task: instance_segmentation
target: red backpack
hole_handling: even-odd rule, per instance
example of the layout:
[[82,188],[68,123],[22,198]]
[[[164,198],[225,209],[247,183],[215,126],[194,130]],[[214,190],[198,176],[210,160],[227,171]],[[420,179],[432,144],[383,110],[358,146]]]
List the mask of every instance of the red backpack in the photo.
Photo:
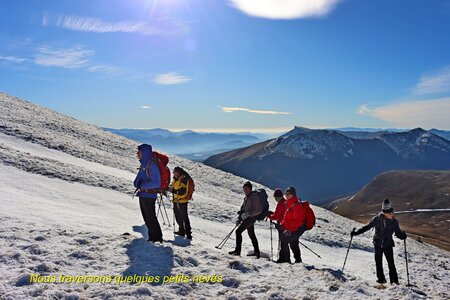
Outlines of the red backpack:
[[165,155],[155,151],[152,152],[153,156],[153,157],[156,161],[157,162],[160,173],[161,185],[159,189],[163,190],[167,190],[169,186],[171,177],[170,170],[167,165],[169,161],[169,157]]
[[305,201],[305,202],[300,201],[305,209],[305,216],[306,214],[305,220],[306,230],[310,230],[314,227],[315,223],[315,215],[311,207],[310,208],[310,203]]

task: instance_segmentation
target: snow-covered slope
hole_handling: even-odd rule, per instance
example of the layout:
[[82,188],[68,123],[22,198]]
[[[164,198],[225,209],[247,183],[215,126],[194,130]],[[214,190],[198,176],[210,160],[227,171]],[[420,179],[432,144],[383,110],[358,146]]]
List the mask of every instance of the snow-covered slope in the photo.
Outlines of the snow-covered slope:
[[[398,271],[402,285],[380,290],[373,287],[375,278],[372,248],[369,234],[355,238],[343,278],[340,273],[349,239],[348,231],[360,225],[316,206],[317,226],[302,237],[302,242],[321,255],[321,260],[302,247],[303,264],[289,265],[278,265],[265,259],[257,260],[245,257],[245,252],[252,250],[248,238],[244,236],[244,256],[239,258],[225,254],[235,246],[233,237],[222,251],[214,248],[233,227],[237,211],[242,200],[241,187],[245,179],[171,155],[170,168],[180,164],[189,171],[196,181],[196,193],[190,207],[194,238],[192,243],[173,236],[171,227],[163,224],[164,245],[148,243],[137,199],[131,199],[131,184],[137,164],[135,159],[136,143],[114,135],[94,126],[86,124],[5,94],[0,95],[0,299],[27,299],[33,297],[44,299],[132,299],[150,296],[155,299],[202,298],[236,299],[243,298],[281,299],[390,298],[449,298],[448,252],[409,240],[411,281],[419,286],[412,289],[405,288],[406,273],[402,246],[397,244],[395,252]],[[107,275],[111,276],[144,275],[210,275],[224,276],[221,283],[118,284],[114,283],[29,283],[30,276],[35,273],[46,275]],[[271,250],[269,225],[261,221],[256,231],[262,249],[267,259]],[[164,199],[171,219],[170,201]],[[274,231],[274,251],[278,243]]]

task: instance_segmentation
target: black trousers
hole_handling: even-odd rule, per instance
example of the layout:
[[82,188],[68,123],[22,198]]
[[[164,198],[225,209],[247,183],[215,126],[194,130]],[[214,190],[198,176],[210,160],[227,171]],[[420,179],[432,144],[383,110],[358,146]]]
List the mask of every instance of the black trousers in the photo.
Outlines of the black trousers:
[[375,258],[377,277],[379,281],[386,281],[383,269],[383,265],[382,261],[383,255],[383,253],[388,263],[390,283],[398,283],[398,276],[394,262],[393,247],[383,248],[379,247],[375,247]]
[[279,258],[281,262],[290,262],[290,255],[289,246],[292,251],[296,260],[300,260],[301,258],[301,254],[299,246],[299,238],[300,236],[303,232],[300,230],[298,230],[289,235],[284,235],[280,228],[279,233],[279,235],[281,239],[281,247],[279,255]]
[[139,200],[141,212],[145,223],[148,229],[148,235],[149,239],[153,242],[158,241],[162,241],[162,233],[161,228],[156,215],[155,207],[156,199],[139,197]]
[[236,245],[235,252],[241,253],[242,241],[242,234],[246,229],[251,240],[254,249],[254,253],[259,253],[259,248],[258,241],[256,237],[254,227],[254,223],[256,222],[256,218],[252,217],[248,217],[247,219],[243,220],[239,227],[237,228],[236,233]]
[[190,222],[188,214],[188,204],[187,202],[185,203],[173,203],[173,206],[175,218],[177,223],[179,227],[179,232],[184,233],[189,236],[190,234],[191,236],[191,229]]

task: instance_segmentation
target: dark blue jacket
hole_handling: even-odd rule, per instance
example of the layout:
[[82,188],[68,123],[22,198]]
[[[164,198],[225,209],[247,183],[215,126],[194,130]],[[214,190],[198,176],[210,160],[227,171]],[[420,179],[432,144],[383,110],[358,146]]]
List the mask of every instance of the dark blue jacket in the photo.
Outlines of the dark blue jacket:
[[[134,181],[135,188],[144,189],[158,189],[161,185],[161,181],[159,168],[157,164],[157,161],[153,160],[152,149],[151,145],[143,144],[138,147],[142,154],[142,157],[140,161],[141,165]],[[154,193],[138,192],[139,197],[155,199],[158,195]]]

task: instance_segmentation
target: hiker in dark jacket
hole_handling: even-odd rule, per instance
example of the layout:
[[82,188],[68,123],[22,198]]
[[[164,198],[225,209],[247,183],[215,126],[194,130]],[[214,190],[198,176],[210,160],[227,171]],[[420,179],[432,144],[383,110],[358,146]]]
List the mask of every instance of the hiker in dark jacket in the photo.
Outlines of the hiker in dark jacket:
[[280,232],[281,238],[281,248],[277,262],[278,263],[290,263],[290,255],[289,246],[294,254],[295,263],[302,263],[300,248],[299,247],[299,237],[305,232],[306,228],[305,221],[306,223],[306,212],[303,206],[299,201],[296,191],[294,187],[290,187],[285,191],[286,209],[283,218],[277,228]]
[[155,206],[157,195],[156,190],[160,187],[161,183],[160,172],[157,163],[153,160],[152,149],[151,145],[143,144],[138,147],[137,155],[140,162],[139,170],[134,181],[134,185],[138,192],[140,206],[141,212],[148,230],[148,241],[157,242],[162,242],[162,232],[155,211]]
[[244,201],[238,214],[239,216],[237,221],[237,225],[240,224],[236,231],[236,247],[234,251],[229,252],[229,254],[239,256],[241,252],[242,240],[242,234],[246,229],[252,242],[254,252],[247,256],[254,256],[259,259],[260,255],[258,241],[255,234],[254,228],[254,224],[257,220],[257,216],[263,212],[263,208],[257,192],[252,190],[252,184],[248,181],[244,184],[243,189],[245,196]]
[[373,218],[369,223],[358,230],[353,229],[351,233],[352,236],[361,234],[375,227],[375,234],[373,238],[373,243],[375,247],[375,257],[377,278],[377,282],[381,284],[387,283],[384,275],[382,263],[383,253],[388,263],[390,283],[398,285],[398,277],[394,261],[393,248],[395,245],[392,235],[395,234],[399,239],[403,240],[407,238],[406,233],[400,229],[398,221],[394,218],[394,214],[391,202],[387,199],[385,199],[382,204],[382,212]]
[[190,181],[190,175],[180,167],[175,167],[173,172],[174,178],[171,187],[171,191],[173,195],[173,206],[175,218],[177,223],[179,227],[179,231],[173,232],[177,235],[182,236],[186,236],[187,239],[192,239],[191,228],[190,222],[188,214],[188,201],[191,200],[188,193]]

